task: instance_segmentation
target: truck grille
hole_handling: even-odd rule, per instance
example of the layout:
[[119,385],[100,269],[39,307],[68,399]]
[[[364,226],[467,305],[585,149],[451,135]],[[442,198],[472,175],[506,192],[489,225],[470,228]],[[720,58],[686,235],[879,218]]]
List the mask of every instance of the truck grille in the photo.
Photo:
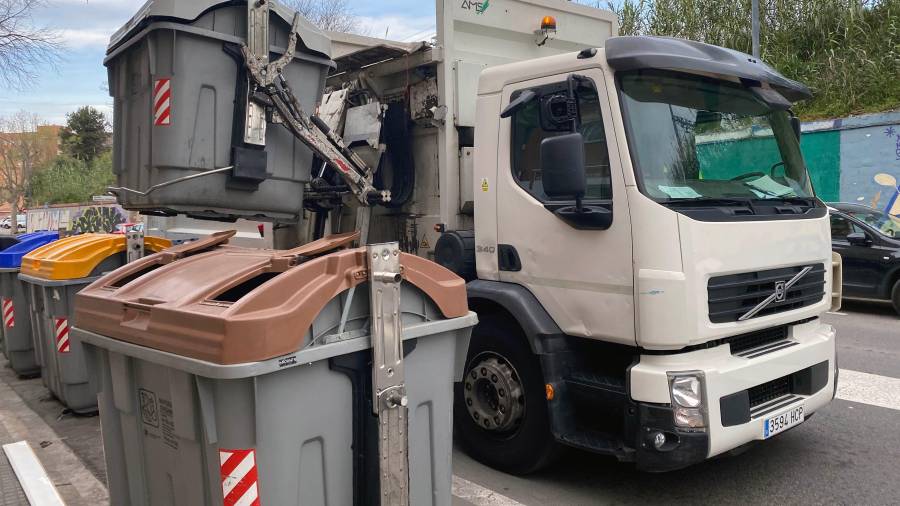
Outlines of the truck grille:
[[[724,323],[738,321],[741,316],[752,310],[776,291],[776,285],[789,281],[807,266],[792,267],[720,276],[709,279],[708,287],[709,318],[712,323]],[[825,295],[825,271],[824,264],[810,265],[811,270],[786,291],[784,300],[772,302],[752,317],[759,317],[799,309],[820,302]]]
[[790,376],[785,376],[748,389],[749,403],[751,409],[791,393],[791,385]]
[[736,336],[726,339],[730,344],[732,355],[739,356],[746,358],[753,358],[799,344],[799,342],[788,340],[788,325],[765,329]]

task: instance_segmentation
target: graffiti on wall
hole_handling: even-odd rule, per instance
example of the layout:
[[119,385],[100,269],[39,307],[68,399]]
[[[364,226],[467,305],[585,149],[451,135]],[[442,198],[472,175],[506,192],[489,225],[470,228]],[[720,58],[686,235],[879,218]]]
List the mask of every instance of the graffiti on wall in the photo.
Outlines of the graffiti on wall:
[[67,231],[75,234],[88,233],[108,233],[116,231],[116,225],[128,222],[128,216],[124,210],[118,206],[77,206],[61,208],[48,208],[28,210],[27,215],[27,228],[29,232],[45,230],[54,230]]
[[[874,208],[882,208],[888,213],[894,215],[900,215],[900,185],[898,185],[898,179],[894,174],[881,172],[874,175],[873,179],[875,183],[884,188],[876,193],[870,204]],[[900,163],[900,132],[897,127],[889,126],[883,132],[887,139],[889,144],[893,144],[895,161]]]
[[123,211],[117,207],[89,207],[81,209],[72,222],[71,231],[77,234],[86,233],[110,233],[115,231],[117,225],[127,221]]
[[894,113],[844,119],[841,125],[840,150],[840,196],[842,201],[860,203],[886,212],[890,214],[900,216],[900,150],[900,115]]

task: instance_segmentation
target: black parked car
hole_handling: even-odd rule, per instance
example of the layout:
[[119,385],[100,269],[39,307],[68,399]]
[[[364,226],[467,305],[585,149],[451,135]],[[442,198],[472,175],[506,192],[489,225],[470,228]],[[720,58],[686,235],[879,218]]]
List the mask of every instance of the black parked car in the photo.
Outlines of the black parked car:
[[879,210],[856,204],[837,203],[829,205],[833,250],[843,257],[843,296],[848,299],[888,301],[892,303],[895,310],[900,314],[900,219]]

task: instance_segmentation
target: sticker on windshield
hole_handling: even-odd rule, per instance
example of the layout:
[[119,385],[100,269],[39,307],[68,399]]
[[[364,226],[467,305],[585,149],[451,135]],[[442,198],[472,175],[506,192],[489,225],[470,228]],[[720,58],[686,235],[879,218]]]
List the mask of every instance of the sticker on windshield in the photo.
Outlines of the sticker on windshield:
[[745,184],[758,195],[760,192],[767,196],[774,197],[795,197],[796,194],[792,188],[779,183],[767,175],[764,175],[754,180],[745,182]]
[[657,188],[671,198],[700,198],[703,196],[690,187],[679,187],[659,185]]

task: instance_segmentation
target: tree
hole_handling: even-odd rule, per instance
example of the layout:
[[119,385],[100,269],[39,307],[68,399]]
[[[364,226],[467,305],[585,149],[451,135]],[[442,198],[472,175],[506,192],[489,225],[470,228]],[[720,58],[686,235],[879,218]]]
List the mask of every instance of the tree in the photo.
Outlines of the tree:
[[60,134],[64,152],[71,157],[85,162],[90,163],[101,154],[107,150],[107,143],[110,136],[107,132],[108,124],[102,112],[90,106],[84,106],[74,112],[67,114],[67,124]]
[[22,89],[33,83],[42,66],[55,66],[59,56],[60,45],[57,33],[47,28],[35,26],[32,19],[33,11],[44,4],[44,0],[0,0],[0,82],[11,88]]
[[[814,98],[798,105],[795,110],[805,118],[836,117],[859,113],[884,111],[900,107],[900,0],[760,0],[761,59],[788,77],[805,83],[813,90]],[[749,53],[751,49],[751,0],[617,0],[606,5],[619,15],[620,35],[662,35],[696,40]]]
[[286,4],[299,12],[306,18],[322,30],[349,33],[359,33],[361,29],[360,21],[354,13],[346,0],[287,0]]
[[58,141],[56,132],[50,128],[45,128],[42,121],[36,115],[22,111],[9,118],[0,118],[0,197],[12,205],[12,215],[16,216],[20,205],[26,196],[31,179],[38,169],[50,161],[56,154]]
[[112,170],[111,154],[107,152],[90,162],[85,161],[66,156],[61,156],[52,161],[48,166],[35,173],[31,181],[30,196],[31,204],[38,206],[52,204],[89,202],[94,195],[102,195],[106,193],[108,188],[115,180],[115,176]]

